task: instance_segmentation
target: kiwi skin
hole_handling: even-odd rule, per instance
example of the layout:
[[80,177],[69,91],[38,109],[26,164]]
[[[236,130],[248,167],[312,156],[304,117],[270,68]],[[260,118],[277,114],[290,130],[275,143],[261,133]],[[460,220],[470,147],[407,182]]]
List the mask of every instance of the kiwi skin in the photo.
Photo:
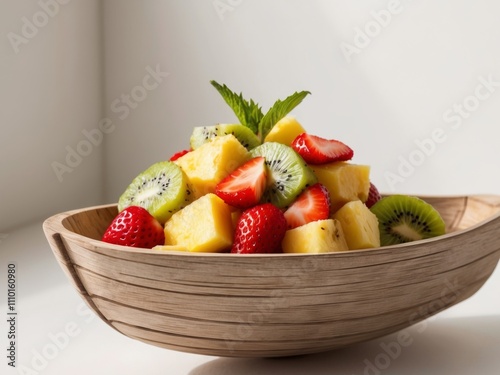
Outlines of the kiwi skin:
[[445,234],[445,224],[440,214],[432,205],[417,197],[399,194],[384,197],[374,204],[370,209],[377,217],[379,224],[381,246],[385,246],[392,245],[430,238]]

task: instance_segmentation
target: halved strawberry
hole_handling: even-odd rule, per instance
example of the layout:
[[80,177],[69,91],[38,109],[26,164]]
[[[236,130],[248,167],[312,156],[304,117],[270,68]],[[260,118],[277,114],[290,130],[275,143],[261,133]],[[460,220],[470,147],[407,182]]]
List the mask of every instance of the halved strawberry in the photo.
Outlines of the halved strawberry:
[[370,185],[368,197],[366,201],[365,200],[365,205],[369,208],[371,208],[377,201],[381,199],[381,195],[378,190],[374,184],[370,182]]
[[259,156],[251,159],[247,162],[235,170],[216,185],[215,194],[225,201],[225,203],[238,208],[247,208],[255,205],[259,203],[266,186],[267,175],[264,157]]
[[277,207],[270,203],[263,203],[250,208],[244,211],[238,220],[235,231],[234,241],[231,249],[231,253],[243,254],[264,253],[272,253],[281,251],[281,243],[284,237],[287,227],[286,220],[282,211]]
[[184,149],[186,150],[182,150],[175,153],[169,158],[169,161],[174,161],[178,159],[186,154],[192,150],[189,149]]
[[291,145],[294,150],[301,155],[306,162],[310,164],[323,164],[336,161],[345,161],[350,160],[353,156],[353,151],[350,147],[339,141],[335,140],[330,140],[306,133],[302,133],[295,138]]
[[114,244],[133,247],[144,248],[152,248],[157,245],[163,245],[165,241],[163,226],[145,209],[139,206],[129,206],[122,211],[116,216],[107,229],[102,237],[102,241]]
[[287,222],[288,229],[292,229],[310,222],[320,220],[329,219],[331,206],[329,193],[326,187],[320,183],[317,183],[305,189],[285,212],[284,215]]

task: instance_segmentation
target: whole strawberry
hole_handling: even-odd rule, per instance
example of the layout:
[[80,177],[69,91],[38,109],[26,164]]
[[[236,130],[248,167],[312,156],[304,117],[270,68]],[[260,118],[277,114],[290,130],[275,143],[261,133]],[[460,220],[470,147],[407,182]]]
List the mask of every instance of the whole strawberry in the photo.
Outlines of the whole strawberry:
[[246,254],[279,252],[281,248],[281,243],[287,229],[287,223],[283,213],[279,208],[270,203],[264,203],[245,210],[240,217],[236,225],[234,241],[231,249],[231,253]]
[[116,216],[107,229],[102,237],[102,241],[118,245],[142,248],[152,248],[157,245],[163,245],[165,241],[164,230],[162,226],[147,210],[142,207],[136,206],[129,206],[122,211]]

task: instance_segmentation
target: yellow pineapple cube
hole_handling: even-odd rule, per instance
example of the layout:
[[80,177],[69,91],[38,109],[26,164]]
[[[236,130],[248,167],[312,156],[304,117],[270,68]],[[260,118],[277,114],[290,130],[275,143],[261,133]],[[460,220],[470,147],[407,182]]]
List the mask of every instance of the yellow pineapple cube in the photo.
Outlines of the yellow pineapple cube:
[[376,216],[368,208],[364,203],[359,200],[353,201],[347,203],[334,214],[333,218],[338,220],[341,224],[349,250],[373,248],[380,247],[380,236],[378,220]]
[[286,116],[278,121],[267,135],[264,140],[264,142],[276,142],[290,146],[294,139],[299,135],[306,132],[299,122],[292,116]]
[[179,165],[186,175],[193,190],[194,195],[194,199],[215,191],[215,186],[225,177],[249,159],[250,155],[248,151],[232,134],[217,137],[194,150],[186,154],[175,161]]
[[310,165],[316,176],[319,182],[323,184],[329,191],[332,207],[332,213],[341,208],[344,204],[351,201],[360,200],[363,202],[367,201],[370,185],[370,167],[366,165],[360,165],[343,162],[336,162],[320,165]]
[[198,199],[174,214],[165,224],[164,232],[165,234],[165,245],[171,245],[184,247],[191,252],[220,252],[230,247],[233,241],[233,226],[231,208],[224,201],[214,194],[210,193]]
[[348,248],[340,222],[333,219],[325,219],[311,222],[287,231],[282,242],[282,248],[284,253],[319,253],[343,251],[348,250]]

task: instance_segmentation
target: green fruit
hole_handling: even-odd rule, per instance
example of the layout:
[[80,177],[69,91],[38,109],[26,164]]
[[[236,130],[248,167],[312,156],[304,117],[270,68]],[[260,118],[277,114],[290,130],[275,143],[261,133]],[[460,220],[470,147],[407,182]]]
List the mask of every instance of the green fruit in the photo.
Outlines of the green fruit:
[[212,139],[219,136],[224,136],[230,134],[234,135],[243,146],[249,150],[257,146],[261,143],[258,137],[247,127],[240,124],[220,124],[212,126],[195,127],[190,138],[190,144],[192,149],[195,149]]
[[118,210],[121,211],[127,207],[135,205],[140,206],[144,208],[161,223],[165,223],[174,213],[189,203],[191,199],[191,190],[188,185],[186,176],[178,165],[169,161],[155,163],[137,176],[131,183],[120,197],[118,204]]
[[437,210],[432,206],[420,198],[404,195],[391,195],[383,198],[373,205],[370,210],[377,216],[379,223],[381,246],[384,246],[409,242],[417,240],[426,239],[445,234],[445,223]]
[[303,158],[290,147],[280,143],[274,142],[266,142],[250,151],[252,157],[261,156],[265,158],[268,171],[268,178],[267,187],[264,193],[263,201],[272,203],[281,208],[288,207],[306,187],[317,182],[316,177],[311,169],[307,165]]

